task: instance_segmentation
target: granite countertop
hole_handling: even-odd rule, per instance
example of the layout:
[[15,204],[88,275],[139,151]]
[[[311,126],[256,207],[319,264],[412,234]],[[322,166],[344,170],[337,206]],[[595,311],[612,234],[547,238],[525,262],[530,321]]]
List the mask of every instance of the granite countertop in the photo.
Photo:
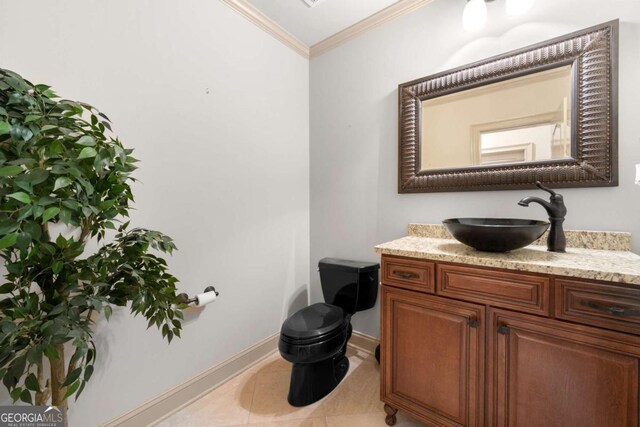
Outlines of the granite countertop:
[[375,246],[376,253],[381,254],[412,257],[440,261],[499,268],[589,279],[634,284],[640,285],[640,256],[630,252],[630,233],[566,231],[567,249],[565,253],[548,252],[540,240],[527,247],[506,253],[492,253],[478,251],[454,240],[443,226],[426,224],[409,224],[409,236]]

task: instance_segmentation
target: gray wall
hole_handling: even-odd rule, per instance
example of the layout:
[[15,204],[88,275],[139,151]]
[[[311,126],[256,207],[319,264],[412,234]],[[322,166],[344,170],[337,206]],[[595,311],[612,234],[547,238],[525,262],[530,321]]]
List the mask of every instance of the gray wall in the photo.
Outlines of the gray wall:
[[[562,189],[568,209],[566,229],[630,231],[633,235],[633,248],[637,252],[640,248],[640,187],[633,185],[635,163],[640,163],[640,106],[640,86],[637,81],[640,64],[640,5],[639,1],[553,0],[537,0],[533,9],[524,18],[508,18],[503,14],[504,2],[499,0],[489,4],[489,20],[486,28],[479,33],[467,34],[461,27],[462,0],[437,0],[409,15],[395,20],[311,61],[310,69],[311,133],[311,288],[313,301],[322,300],[316,268],[318,259],[328,256],[367,260],[378,260],[372,249],[374,245],[406,235],[407,223],[438,223],[447,217],[478,216],[523,217],[544,219],[547,215],[538,205],[524,209],[515,204],[520,198],[537,191],[469,192],[401,195],[397,193],[397,85],[404,82],[548,39],[616,18],[620,18],[620,83],[619,120],[620,186],[615,188]],[[375,336],[379,334],[379,314],[376,308],[354,316],[354,329]]]
[[[201,292],[207,284],[215,284],[222,296],[199,313],[189,315],[181,338],[168,345],[154,328],[147,331],[144,318],[132,318],[127,310],[117,310],[108,324],[101,318],[97,326],[98,363],[90,384],[77,403],[71,402],[70,426],[94,426],[119,416],[277,332],[292,305],[306,305],[309,270],[308,61],[217,0],[67,0],[63,1],[3,0],[0,13],[0,66],[17,71],[30,80],[50,84],[64,97],[90,102],[109,115],[122,142],[136,149],[136,157],[142,160],[134,193],[137,199],[132,225],[162,230],[174,238],[180,250],[169,261],[171,271],[180,279],[179,289],[192,295]],[[8,399],[4,386],[0,390],[3,404]]]

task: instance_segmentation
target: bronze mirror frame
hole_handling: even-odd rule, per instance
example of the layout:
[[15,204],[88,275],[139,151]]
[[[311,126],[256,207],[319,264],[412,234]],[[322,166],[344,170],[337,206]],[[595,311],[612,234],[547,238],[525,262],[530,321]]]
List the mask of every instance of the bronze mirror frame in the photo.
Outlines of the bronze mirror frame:
[[[593,187],[618,185],[618,148],[617,144],[618,122],[618,19],[560,37],[457,68],[399,85],[399,146],[398,193],[503,190],[532,188],[537,180],[554,187]],[[566,65],[572,65],[572,107],[571,134],[572,158],[522,163],[514,163],[497,166],[474,166],[451,169],[421,170],[420,163],[422,101],[433,98]]]

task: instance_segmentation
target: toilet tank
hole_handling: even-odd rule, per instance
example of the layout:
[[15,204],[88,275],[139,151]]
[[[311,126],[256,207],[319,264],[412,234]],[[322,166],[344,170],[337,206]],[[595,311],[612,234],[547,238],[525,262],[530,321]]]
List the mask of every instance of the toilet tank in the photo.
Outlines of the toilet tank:
[[380,267],[378,263],[355,261],[332,258],[322,258],[318,265],[323,295],[326,303],[338,306],[350,314],[371,308],[375,305],[378,293],[378,273]]

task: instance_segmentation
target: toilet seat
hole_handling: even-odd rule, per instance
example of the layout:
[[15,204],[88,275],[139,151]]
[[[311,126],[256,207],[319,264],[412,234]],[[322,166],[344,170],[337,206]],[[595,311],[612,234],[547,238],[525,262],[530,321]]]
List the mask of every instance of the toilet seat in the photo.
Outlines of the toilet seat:
[[279,350],[284,358],[293,363],[313,363],[330,358],[342,350],[350,334],[349,321],[350,317],[339,307],[324,303],[317,303],[302,309],[295,313],[284,322],[281,331],[279,343]]
[[349,325],[349,318],[341,307],[323,303],[316,303],[302,309],[290,316],[284,323],[281,330],[281,338],[292,344],[311,344],[317,342],[324,341],[335,335],[339,335]]

